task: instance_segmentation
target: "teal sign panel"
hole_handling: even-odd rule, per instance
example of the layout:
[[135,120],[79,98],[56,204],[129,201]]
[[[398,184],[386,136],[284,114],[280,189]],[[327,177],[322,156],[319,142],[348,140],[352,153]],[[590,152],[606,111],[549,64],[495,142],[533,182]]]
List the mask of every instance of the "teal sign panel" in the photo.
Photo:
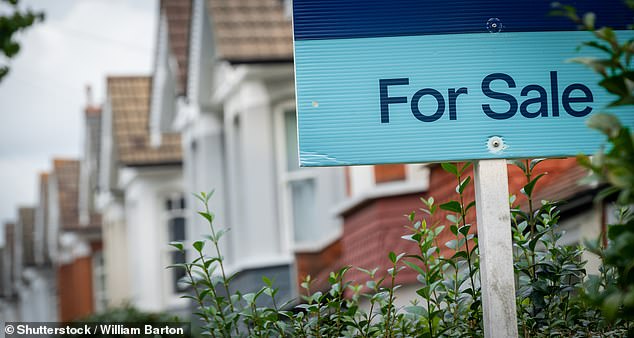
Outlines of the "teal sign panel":
[[[363,1],[366,11],[354,12],[354,1],[294,0],[295,59],[300,160],[302,166],[326,166],[395,163],[414,163],[499,158],[558,157],[595,152],[604,141],[603,136],[584,125],[589,116],[601,111],[608,111],[617,115],[625,125],[634,126],[634,113],[625,109],[605,109],[615,98],[599,86],[600,77],[584,66],[565,61],[576,56],[602,56],[588,48],[577,51],[582,42],[594,39],[591,33],[575,30],[566,19],[547,17],[550,2],[536,1],[525,4],[485,1],[464,11],[456,11],[442,4],[419,11],[426,1]],[[624,10],[609,1],[604,7],[590,9],[607,19],[613,19],[611,25],[618,28],[632,18]],[[634,38],[634,32],[622,30],[617,33],[622,40]],[[534,18],[538,11],[544,20]]]

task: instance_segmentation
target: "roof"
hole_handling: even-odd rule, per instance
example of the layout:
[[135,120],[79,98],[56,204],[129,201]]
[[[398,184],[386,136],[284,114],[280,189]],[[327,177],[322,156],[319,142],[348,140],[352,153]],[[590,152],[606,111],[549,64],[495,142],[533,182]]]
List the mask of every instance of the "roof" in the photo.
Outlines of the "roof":
[[268,62],[282,61],[287,62],[293,60],[293,42],[291,20],[285,14],[283,1],[279,0],[207,0],[208,7],[218,58],[235,63]]
[[20,225],[22,233],[22,238],[21,238],[23,254],[23,261],[25,265],[31,265],[35,264],[34,255],[34,232],[35,212],[35,208],[31,207],[22,207],[18,209],[18,224]]
[[177,78],[178,82],[177,87],[178,94],[184,94],[186,90],[187,80],[190,33],[192,8],[191,4],[191,0],[162,0],[160,4],[160,11],[165,14],[168,28],[169,44],[172,53],[176,59],[178,67],[178,71]]
[[150,146],[149,115],[151,78],[147,76],[120,76],[108,78],[107,89],[113,117],[113,132],[120,163],[129,166],[143,166],[181,163],[181,149],[180,134],[163,133],[161,147]]
[[78,214],[78,197],[79,175],[79,161],[72,159],[53,159],[53,172],[56,178],[58,198],[59,216],[60,227],[63,229],[71,229],[79,227]]

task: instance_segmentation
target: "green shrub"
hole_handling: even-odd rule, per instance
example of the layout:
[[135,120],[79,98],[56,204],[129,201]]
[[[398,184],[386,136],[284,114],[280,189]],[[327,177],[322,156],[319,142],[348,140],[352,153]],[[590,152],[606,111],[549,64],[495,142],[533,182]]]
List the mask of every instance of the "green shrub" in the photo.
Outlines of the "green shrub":
[[[600,276],[590,276],[586,284],[586,296],[594,305],[602,309],[607,318],[617,323],[634,319],[634,216],[631,207],[634,203],[634,136],[628,128],[621,126],[618,120],[611,115],[599,114],[592,117],[589,122],[590,126],[602,131],[607,137],[611,146],[610,151],[601,150],[591,159],[586,156],[579,156],[579,162],[590,169],[594,173],[588,180],[606,184],[606,188],[597,196],[599,201],[614,198],[616,222],[607,225],[607,234],[603,237],[587,243],[588,249],[599,255],[602,260],[601,272]],[[634,337],[634,327],[629,334]]]
[[[174,266],[186,269],[193,296],[187,296],[197,303],[199,308],[196,313],[204,323],[204,333],[216,337],[252,336],[309,337],[452,337],[456,336],[475,337],[483,336],[477,236],[467,221],[467,215],[475,206],[475,202],[465,203],[464,191],[472,181],[467,171],[471,165],[442,164],[444,169],[455,176],[457,199],[438,205],[433,198],[421,199],[423,208],[406,216],[408,233],[403,239],[417,243],[417,252],[387,254],[392,265],[386,270],[356,268],[369,276],[363,285],[345,277],[351,266],[329,274],[327,290],[314,290],[315,281],[309,276],[301,284],[305,294],[294,303],[278,304],[276,298],[277,290],[269,278],[263,277],[262,287],[255,293],[229,293],[231,277],[224,274],[224,262],[218,244],[223,234],[214,228],[214,216],[207,207],[211,193],[196,195],[206,208],[199,214],[209,222],[211,236],[192,245],[198,256],[193,262]],[[542,160],[514,162],[525,173],[526,183],[520,192],[528,198],[528,210],[521,210],[514,205],[515,197],[510,197],[515,253],[514,259],[517,284],[518,326],[521,335],[526,337],[565,336],[623,336],[629,323],[622,321],[614,323],[605,320],[601,312],[583,297],[583,281],[586,276],[581,246],[565,246],[558,243],[561,236],[557,229],[560,214],[556,202],[543,201],[536,208],[531,194],[542,175],[534,176],[532,171]],[[396,307],[397,290],[402,286],[395,283],[402,269],[411,269],[418,274],[417,297],[401,308]],[[439,243],[439,236],[446,229],[455,237],[445,243]],[[446,226],[437,220],[438,209],[448,211]],[[258,299],[264,297],[272,299],[272,307],[258,306]],[[608,273],[598,277],[603,285],[613,285]],[[205,256],[203,248],[212,244],[213,257]],[[177,250],[184,250],[183,243],[171,243]]]
[[[614,323],[634,319],[634,217],[631,207],[634,203],[634,136],[629,128],[623,126],[615,116],[605,113],[592,115],[588,121],[588,125],[604,134],[609,144],[609,150],[600,149],[593,158],[583,155],[578,156],[578,162],[594,173],[585,181],[602,184],[606,187],[597,197],[597,201],[614,200],[617,222],[608,225],[607,233],[597,240],[586,243],[590,251],[599,255],[603,261],[599,276],[589,276],[585,286],[586,298],[595,306],[600,308],[605,316]],[[632,58],[634,54],[634,39],[619,41],[618,35],[609,27],[595,28],[595,14],[589,12],[580,17],[574,7],[556,3],[552,14],[567,17],[577,23],[581,28],[594,34],[595,40],[586,42],[582,46],[600,51],[603,57],[582,57],[569,60],[583,64],[602,76],[602,80],[598,83],[616,98],[607,108],[630,106],[634,104],[634,72],[632,68]],[[633,10],[634,1],[628,0],[626,4]],[[634,337],[634,328],[628,334]]]

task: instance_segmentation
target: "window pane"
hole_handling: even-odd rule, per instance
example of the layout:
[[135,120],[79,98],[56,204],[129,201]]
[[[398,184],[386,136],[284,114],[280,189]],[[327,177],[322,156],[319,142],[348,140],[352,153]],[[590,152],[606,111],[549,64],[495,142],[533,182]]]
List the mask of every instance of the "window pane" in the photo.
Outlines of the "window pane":
[[183,217],[176,217],[171,219],[170,218],[169,225],[170,237],[170,241],[184,241],[185,239],[185,218]]
[[297,131],[297,121],[295,111],[291,110],[292,111],[286,111],[284,116],[285,120],[284,122],[285,130],[286,157],[287,167],[287,171],[293,171],[299,169],[298,160],[298,154]]
[[186,198],[182,197],[180,199],[180,209],[185,209],[185,199]]
[[317,226],[316,221],[315,198],[315,186],[314,179],[304,179],[306,180],[290,181],[291,192],[293,211],[292,209],[294,229],[294,236],[296,241],[302,241],[314,239],[312,234],[317,233],[316,228]]
[[[171,268],[172,273],[173,289],[176,292],[180,292],[185,290],[186,286],[180,287],[178,281],[186,275],[186,272],[184,268]],[[171,251],[171,264],[181,264],[186,262],[185,252],[177,251]]]
[[171,199],[167,199],[166,202],[166,210],[171,210],[172,208],[172,203]]

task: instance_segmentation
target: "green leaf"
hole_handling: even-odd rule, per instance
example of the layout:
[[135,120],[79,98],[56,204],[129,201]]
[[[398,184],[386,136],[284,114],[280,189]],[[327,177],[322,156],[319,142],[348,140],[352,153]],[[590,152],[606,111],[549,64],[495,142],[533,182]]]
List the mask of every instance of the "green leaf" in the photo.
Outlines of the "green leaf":
[[416,215],[414,211],[413,211],[408,215],[407,216],[408,218],[411,223],[413,223],[415,218],[415,214]]
[[471,224],[466,224],[466,225],[459,228],[460,233],[464,236],[467,236],[471,227]]
[[581,20],[580,19],[577,14],[576,8],[570,5],[565,5],[558,2],[554,2],[553,1],[552,6],[554,9],[550,11],[548,15],[553,16],[561,16],[569,18],[573,22],[577,23]]
[[617,117],[613,115],[604,113],[599,113],[593,115],[588,119],[586,123],[588,127],[599,130],[611,138],[616,137],[621,129],[621,124]]
[[458,246],[458,241],[454,239],[445,243],[445,244],[449,249],[456,250]]
[[469,184],[471,180],[471,176],[467,176],[456,188],[456,192],[460,194],[462,194],[467,185]]
[[213,213],[202,212],[198,212],[198,214],[202,216],[210,223],[212,223],[214,218],[215,218]]
[[594,199],[597,202],[601,202],[611,196],[618,193],[621,190],[617,187],[611,186],[602,190],[598,193],[597,194]]
[[392,251],[390,251],[388,255],[389,258],[392,263],[395,263],[396,261],[396,254]]
[[256,298],[256,294],[254,293],[248,293],[243,295],[243,299],[248,303],[246,304],[250,304],[254,303],[254,302]]
[[603,59],[592,57],[577,57],[566,60],[566,62],[573,63],[577,63],[582,64],[594,70],[594,71],[603,75],[607,75],[606,68],[611,68],[619,66],[612,60],[610,59]]
[[529,165],[529,169],[532,173],[533,170],[537,165],[547,159],[543,158],[538,158],[536,159],[531,160]]
[[223,236],[225,234],[231,229],[227,228],[224,228],[226,229],[220,229],[216,231],[215,242],[221,241],[220,240]]
[[454,260],[461,258],[462,259],[466,260],[468,257],[468,255],[466,251],[456,251],[454,255],[453,255],[451,259]]
[[587,41],[589,42],[584,42],[583,41],[582,46],[586,46],[594,48],[605,52],[611,55],[613,53],[612,52],[609,47],[599,43],[595,41]]
[[626,83],[626,78],[624,74],[620,74],[605,78],[598,84],[603,87],[611,93],[615,94],[621,97],[626,97],[631,95],[631,91],[629,87]]
[[596,15],[590,11],[583,16],[583,23],[586,29],[590,30],[594,30],[596,18]]
[[208,202],[210,198],[214,195],[215,191],[215,189],[213,189],[207,193],[206,194],[205,201]]
[[204,204],[205,202],[205,201],[204,197],[200,194],[198,194],[192,193],[192,195]]
[[581,166],[588,169],[592,168],[592,165],[590,157],[584,154],[580,154],[576,156],[577,162],[580,166]]
[[451,230],[452,234],[457,235],[458,233],[458,227],[455,225],[451,225],[450,228],[450,232]]
[[182,263],[178,263],[176,264],[172,264],[167,266],[166,268],[172,269],[177,268],[182,268],[186,269],[187,265]]
[[415,271],[422,275],[425,275],[426,273],[424,269],[417,265],[409,261],[405,260],[404,259],[403,263]]
[[444,210],[453,212],[457,213],[460,213],[461,211],[461,206],[459,202],[457,201],[451,201],[440,205],[440,208]]
[[602,305],[603,311],[606,317],[611,320],[615,319],[617,314],[618,310],[622,303],[622,296],[620,292],[616,292],[611,294],[604,300]]
[[459,175],[462,175],[467,169],[471,167],[472,163],[473,162],[466,162],[460,169],[458,172]]
[[603,27],[595,31],[595,35],[601,39],[610,43],[611,47],[617,45],[616,35],[614,32],[614,30],[608,27]]
[[204,241],[197,241],[193,243],[193,247],[195,248],[197,252],[201,253],[204,246]]
[[544,173],[542,173],[537,176],[524,186],[522,190],[524,194],[530,198],[531,197],[532,197],[533,190],[538,180],[546,174]]
[[175,248],[180,251],[183,251],[184,249],[183,243],[181,242],[170,242],[169,245]]
[[447,172],[451,173],[455,176],[458,176],[458,170],[455,164],[447,162],[442,162],[444,163],[441,163],[442,168]]

